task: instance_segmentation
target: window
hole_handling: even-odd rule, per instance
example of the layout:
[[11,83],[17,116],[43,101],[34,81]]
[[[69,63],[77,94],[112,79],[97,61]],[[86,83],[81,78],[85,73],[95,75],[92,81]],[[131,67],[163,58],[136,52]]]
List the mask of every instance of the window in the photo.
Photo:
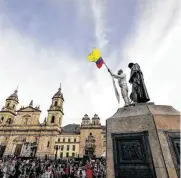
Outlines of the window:
[[7,103],[7,107],[9,107],[9,103]]
[[74,138],[74,142],[76,142],[76,138]]
[[89,134],[92,135],[92,133]]
[[60,142],[60,138],[58,138],[58,142]]
[[67,159],[69,157],[69,153],[67,151],[66,155]]
[[49,147],[50,142],[48,140],[47,147]]
[[13,110],[15,107],[15,103],[13,106]]
[[64,145],[61,146],[61,151],[63,151],[64,147]]
[[75,151],[76,145],[73,145],[72,150]]
[[24,123],[24,125],[27,125],[28,121],[28,118],[25,118]]
[[55,121],[55,116],[52,116],[51,121],[51,123],[54,123]]
[[72,157],[75,157],[75,153],[72,153]]
[[7,124],[11,124],[12,122],[11,118],[8,118],[6,122]]
[[1,121],[5,120],[4,119],[4,117],[1,117]]
[[62,159],[63,155],[63,152],[60,152],[60,156]]
[[57,106],[58,102],[56,100],[54,105]]
[[69,137],[68,142],[70,142],[70,138]]
[[69,151],[70,147],[71,146],[67,145],[67,151]]
[[65,142],[65,138],[63,138],[63,142]]

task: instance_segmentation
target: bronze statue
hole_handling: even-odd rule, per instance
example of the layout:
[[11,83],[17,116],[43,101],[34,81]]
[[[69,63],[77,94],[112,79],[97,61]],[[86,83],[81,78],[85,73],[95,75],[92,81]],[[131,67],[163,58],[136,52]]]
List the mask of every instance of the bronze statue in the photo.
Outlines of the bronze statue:
[[132,70],[131,71],[129,83],[133,84],[132,85],[132,91],[130,95],[130,99],[134,102],[139,103],[145,103],[149,101],[150,99],[145,85],[143,75],[139,65],[137,63],[133,64],[135,63],[129,63],[128,67]]

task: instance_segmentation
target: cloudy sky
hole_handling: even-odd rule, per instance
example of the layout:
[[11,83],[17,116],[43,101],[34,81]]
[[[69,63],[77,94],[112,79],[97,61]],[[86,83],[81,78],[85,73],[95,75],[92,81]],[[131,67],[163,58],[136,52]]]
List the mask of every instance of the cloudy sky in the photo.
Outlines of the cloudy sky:
[[[19,89],[18,93],[20,102],[19,106],[27,106],[31,100],[34,100],[34,105],[40,105],[42,112],[41,117],[41,121],[46,117],[48,109],[51,103],[52,96],[57,92],[60,82],[62,83],[62,90],[65,99],[63,125],[70,123],[79,123],[86,112],[91,117],[96,113],[100,116],[102,123],[116,112],[118,106],[112,84],[111,78],[105,67],[98,69],[94,63],[88,62],[87,56],[96,45],[101,51],[104,59],[111,70],[115,72],[121,68],[125,71],[128,80],[130,71],[127,66],[129,62],[138,62],[143,70],[146,85],[152,102],[159,105],[171,105],[181,111],[181,84],[180,80],[181,72],[181,21],[180,0],[106,0],[102,1],[94,0],[7,0],[0,0],[0,108],[4,105],[5,100],[16,88],[19,84]],[[120,107],[124,104],[121,99]]]

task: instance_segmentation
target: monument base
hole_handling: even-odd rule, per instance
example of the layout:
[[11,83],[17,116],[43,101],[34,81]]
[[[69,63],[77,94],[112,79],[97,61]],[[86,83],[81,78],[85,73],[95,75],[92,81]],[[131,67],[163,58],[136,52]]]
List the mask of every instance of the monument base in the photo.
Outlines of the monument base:
[[176,111],[173,107],[169,106],[154,105],[154,103],[145,103],[143,104],[139,103],[128,107],[120,108],[118,110],[111,118],[107,119],[106,123],[107,139],[107,149],[106,153],[107,161],[107,178],[175,178],[179,177],[180,166],[180,112]]

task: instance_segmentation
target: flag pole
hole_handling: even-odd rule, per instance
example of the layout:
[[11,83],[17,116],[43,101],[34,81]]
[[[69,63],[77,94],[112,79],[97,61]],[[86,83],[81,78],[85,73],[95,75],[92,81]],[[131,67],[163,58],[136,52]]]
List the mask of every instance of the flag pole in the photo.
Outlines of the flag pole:
[[[115,92],[116,97],[118,101],[118,105],[120,103],[120,99],[119,92],[117,90],[115,82],[113,75],[107,65],[104,60],[102,61],[105,63],[103,63],[107,69],[110,74],[111,77],[113,82],[113,85]],[[94,60],[90,60],[92,62],[96,62]],[[95,59],[95,56],[93,56],[90,58],[94,57]],[[100,56],[101,58],[101,54],[99,54]],[[95,51],[96,46],[94,49]],[[92,54],[94,52],[93,50]],[[91,55],[91,54],[92,53],[88,54]],[[99,51],[98,53],[100,53]]]
[[118,106],[120,102],[120,97],[118,92],[116,86],[114,79],[111,72],[110,71],[110,70],[105,62],[104,63],[105,65],[108,70],[108,71],[110,74],[112,78],[114,90],[115,90],[115,94],[118,101]]
[[110,70],[105,62],[104,63],[104,64],[108,70],[108,71],[112,77]]
[[109,69],[106,63],[104,61],[104,65],[105,65],[107,69]]

